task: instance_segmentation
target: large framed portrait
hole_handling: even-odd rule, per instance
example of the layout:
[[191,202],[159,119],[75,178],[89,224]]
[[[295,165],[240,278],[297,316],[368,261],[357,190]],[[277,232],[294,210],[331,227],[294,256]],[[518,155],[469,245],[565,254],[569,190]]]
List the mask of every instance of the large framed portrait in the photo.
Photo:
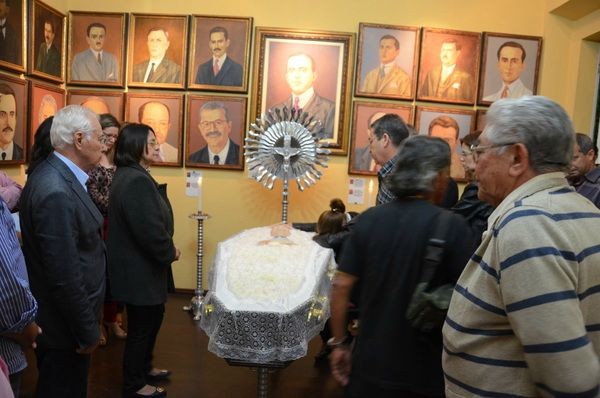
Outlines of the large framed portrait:
[[5,113],[6,117],[0,117],[0,165],[21,164],[25,162],[27,151],[27,142],[26,135],[28,100],[28,81],[0,74],[0,113]]
[[347,110],[350,105],[350,88],[352,76],[352,64],[354,48],[354,33],[348,33],[277,29],[257,27],[256,35],[255,71],[258,71],[254,108],[257,116],[264,114],[271,109],[301,109],[322,124],[315,131],[318,137],[329,143],[333,154],[345,155],[347,151],[347,132],[348,119]]
[[57,111],[65,106],[65,91],[60,87],[35,81],[31,81],[30,88],[29,105],[29,117],[30,125],[28,137],[29,143],[32,144],[35,133],[42,122],[49,117],[55,115]]
[[129,44],[128,85],[133,87],[160,88],[184,88],[186,53],[187,55],[188,17],[183,15],[130,14]]
[[99,115],[105,113],[109,113],[116,117],[119,121],[124,120],[124,94],[120,92],[108,91],[85,90],[69,89],[67,93],[67,105],[81,105],[90,109]]
[[188,95],[187,106],[186,130],[187,134],[185,163],[186,167],[209,168],[214,168],[236,170],[243,170],[243,156],[244,134],[246,130],[246,115],[247,101],[245,97],[221,96],[204,96]]
[[420,64],[419,69],[419,86],[417,92],[417,100],[431,101],[462,104],[475,104],[479,71],[479,64],[481,41],[481,34],[477,32],[472,32],[431,28],[423,28]]
[[526,95],[537,95],[537,89],[542,43],[542,37],[483,32],[483,54],[478,102],[485,105],[490,104],[499,99],[506,98],[519,98]]
[[0,68],[2,68],[22,73],[26,71],[26,65],[27,31],[27,6],[28,2],[24,0],[2,0],[2,6],[0,6],[0,11],[1,19],[4,19],[4,26],[0,30]]
[[248,74],[250,55],[250,47],[252,27],[252,18],[210,16],[192,15],[191,47],[188,74],[188,88],[196,89],[231,92],[248,92]]
[[64,83],[64,62],[66,35],[66,16],[61,12],[38,0],[34,0],[31,15],[30,37],[29,48],[30,53],[29,58],[29,70],[32,75],[60,83]]
[[69,32],[67,72],[67,83],[72,84],[124,87],[124,72],[126,45],[125,37],[126,27],[126,15],[121,13],[87,12],[73,11],[69,13]]
[[126,114],[125,118],[127,122],[142,123],[149,125],[155,132],[157,141],[160,147],[159,151],[160,161],[156,165],[178,167],[182,165],[181,151],[182,147],[183,115],[184,106],[183,101],[183,94],[158,94],[136,93],[126,93]]
[[418,134],[434,136],[442,138],[450,145],[451,151],[451,177],[458,181],[466,181],[465,172],[460,160],[461,150],[460,139],[472,132],[475,125],[475,111],[471,110],[461,109],[430,107],[416,106],[416,129]]
[[382,116],[389,113],[393,113],[398,115],[408,124],[412,124],[414,114],[412,105],[408,105],[360,101],[355,101],[353,112],[352,135],[350,148],[349,165],[348,170],[349,174],[370,175],[376,175],[380,167],[374,161],[371,155],[369,145],[369,126]]
[[355,95],[367,97],[401,99],[413,99],[415,94],[420,34],[419,28],[411,27],[375,24],[359,23],[359,36],[357,70],[355,89]]

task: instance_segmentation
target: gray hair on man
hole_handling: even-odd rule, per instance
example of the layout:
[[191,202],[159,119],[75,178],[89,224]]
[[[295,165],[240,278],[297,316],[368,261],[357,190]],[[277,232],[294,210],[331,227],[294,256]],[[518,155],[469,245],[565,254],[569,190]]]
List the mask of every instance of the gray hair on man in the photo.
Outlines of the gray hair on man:
[[[574,138],[574,130],[570,119],[566,112],[560,105],[546,97],[540,96],[525,96],[518,99],[505,99],[494,102],[486,114],[486,126],[483,133],[492,144],[523,143],[528,150],[530,166],[534,172],[541,174],[556,171],[563,171],[570,166],[573,154]],[[499,152],[506,149],[500,147]]]
[[408,138],[400,145],[398,156],[397,168],[391,175],[387,177],[392,190],[398,198],[403,198],[418,195],[430,193],[435,189],[434,184],[434,180],[444,168],[449,168],[451,161],[451,152],[450,147],[447,142],[438,137],[416,135]]
[[90,110],[80,105],[69,105],[59,110],[54,116],[50,134],[51,142],[54,149],[61,149],[68,145],[72,145],[75,133],[79,131],[83,133],[86,140],[90,140],[94,131],[93,121],[98,120],[98,116]]

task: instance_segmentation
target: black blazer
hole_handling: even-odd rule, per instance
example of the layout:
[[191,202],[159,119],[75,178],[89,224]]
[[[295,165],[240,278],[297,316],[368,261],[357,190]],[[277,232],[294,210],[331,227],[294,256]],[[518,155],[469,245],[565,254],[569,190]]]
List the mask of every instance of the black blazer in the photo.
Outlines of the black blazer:
[[175,247],[172,239],[174,228],[172,208],[165,194],[161,196],[160,187],[147,171],[138,165],[117,167],[110,190],[108,214],[109,215],[107,244],[110,285],[112,297],[116,300],[135,305],[156,305],[166,302],[168,278],[171,263],[175,260]]
[[[229,140],[229,147],[225,161],[225,165],[239,165],[239,146],[230,139]],[[189,162],[196,163],[210,163],[209,156],[208,146],[204,146],[204,147],[197,151],[193,153],[189,156]]]
[[203,84],[227,86],[242,86],[243,80],[242,78],[243,74],[243,69],[241,65],[234,61],[228,56],[227,57],[221,68],[216,76],[214,75],[213,68],[213,60],[212,58],[199,66],[196,74],[195,83],[199,84]]
[[85,190],[67,166],[53,152],[46,160],[42,161],[29,177],[22,194],[20,205],[20,218],[24,252],[32,291],[39,304],[39,308],[36,320],[44,332],[37,338],[38,346],[59,349],[73,349],[88,346],[97,342],[99,338],[98,318],[104,298],[106,265],[105,247],[101,235],[103,218]]

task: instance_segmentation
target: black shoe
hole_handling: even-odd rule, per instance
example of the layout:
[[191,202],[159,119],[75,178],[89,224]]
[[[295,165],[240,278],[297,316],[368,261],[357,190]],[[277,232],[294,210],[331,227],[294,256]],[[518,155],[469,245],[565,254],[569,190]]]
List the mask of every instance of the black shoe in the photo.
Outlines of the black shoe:
[[152,393],[148,395],[144,395],[136,392],[132,393],[131,396],[133,398],[144,398],[148,397],[157,398],[162,398],[167,396],[167,394],[166,390],[162,387],[155,387],[155,391]]
[[147,378],[148,380],[157,381],[164,380],[168,378],[171,374],[171,371],[165,369],[161,369],[158,373],[154,374],[149,373],[147,374]]

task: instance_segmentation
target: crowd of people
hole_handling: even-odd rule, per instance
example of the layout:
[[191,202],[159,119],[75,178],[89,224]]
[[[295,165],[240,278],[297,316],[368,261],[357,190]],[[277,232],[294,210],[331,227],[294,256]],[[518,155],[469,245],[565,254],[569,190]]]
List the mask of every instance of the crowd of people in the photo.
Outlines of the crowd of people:
[[[414,134],[401,117],[389,113],[373,121],[369,129],[369,151],[378,168],[379,189],[376,205],[359,214],[348,212],[342,200],[335,198],[316,224],[315,243],[333,250],[338,265],[331,296],[331,317],[323,331],[319,360],[329,357],[331,372],[350,397],[597,396],[600,391],[600,316],[596,309],[600,302],[600,246],[593,231],[600,231],[600,169],[596,166],[597,148],[587,135],[574,133],[569,117],[558,104],[542,96],[497,100],[488,111],[485,129],[460,138],[460,160],[468,180],[461,197],[450,175],[452,149],[444,139]],[[166,390],[151,383],[169,377],[171,371],[154,366],[153,352],[172,282],[171,264],[181,255],[173,240],[173,213],[165,184],[157,183],[147,169],[160,158],[160,145],[151,126],[135,123],[121,125],[111,114],[98,115],[75,104],[64,108],[38,126],[24,188],[0,172],[0,396],[18,397],[22,373],[27,365],[23,350],[34,347],[38,371],[36,397],[86,397],[91,353],[111,335],[126,339],[123,361],[123,396],[128,397],[166,397]],[[428,329],[417,326],[411,313],[416,303],[423,318],[436,311],[444,316],[430,319]],[[10,213],[20,212],[20,236]],[[127,331],[119,321],[121,312],[126,311]],[[439,287],[452,286],[447,296]]]

